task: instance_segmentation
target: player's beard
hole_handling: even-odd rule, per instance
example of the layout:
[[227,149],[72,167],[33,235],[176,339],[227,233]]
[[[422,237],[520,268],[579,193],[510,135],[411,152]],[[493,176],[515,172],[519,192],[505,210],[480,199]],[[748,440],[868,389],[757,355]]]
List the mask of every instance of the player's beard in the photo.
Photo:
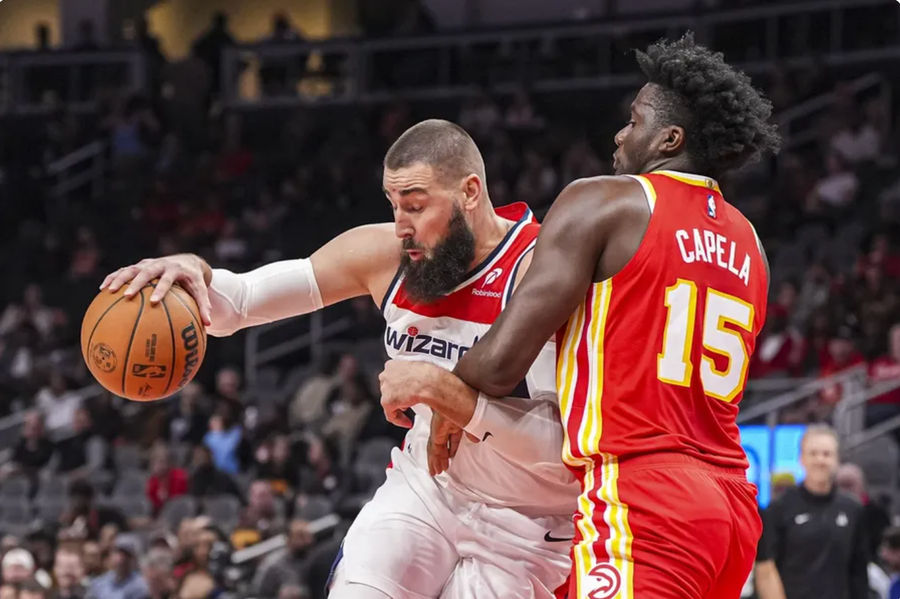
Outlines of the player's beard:
[[[404,282],[406,293],[416,302],[431,303],[445,295],[464,280],[474,259],[475,249],[474,235],[466,222],[462,211],[456,205],[449,222],[447,236],[434,249],[430,258],[425,257],[415,262],[409,257],[408,253],[404,253],[401,263],[401,271],[405,278]],[[423,249],[410,239],[405,239],[403,245],[404,250],[413,249]]]

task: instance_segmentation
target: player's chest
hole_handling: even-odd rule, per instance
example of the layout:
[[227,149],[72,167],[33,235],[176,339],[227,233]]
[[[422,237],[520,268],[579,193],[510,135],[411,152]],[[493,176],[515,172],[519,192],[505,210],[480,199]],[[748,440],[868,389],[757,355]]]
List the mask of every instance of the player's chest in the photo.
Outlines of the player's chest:
[[462,320],[451,317],[429,317],[395,307],[388,312],[384,338],[385,348],[390,358],[399,358],[406,357],[425,360],[446,366],[452,366],[486,333],[490,325]]

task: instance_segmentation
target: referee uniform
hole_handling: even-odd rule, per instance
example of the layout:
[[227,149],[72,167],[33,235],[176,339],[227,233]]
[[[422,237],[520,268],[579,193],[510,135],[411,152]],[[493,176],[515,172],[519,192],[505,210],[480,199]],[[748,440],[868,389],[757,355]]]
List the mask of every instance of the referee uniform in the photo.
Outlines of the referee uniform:
[[801,485],[787,489],[783,495],[772,502],[764,514],[764,530],[758,547],[757,562],[774,560],[788,599],[868,599],[867,564],[869,560],[862,505],[851,496],[833,487],[828,494],[820,495],[811,492]]

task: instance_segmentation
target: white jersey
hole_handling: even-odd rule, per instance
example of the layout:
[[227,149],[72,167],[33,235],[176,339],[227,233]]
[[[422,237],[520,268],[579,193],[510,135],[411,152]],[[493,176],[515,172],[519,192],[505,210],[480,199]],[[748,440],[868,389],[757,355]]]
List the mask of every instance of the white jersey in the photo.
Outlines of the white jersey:
[[[524,256],[533,249],[539,227],[526,205],[519,203],[497,209],[497,213],[516,222],[496,249],[455,289],[435,302],[424,304],[413,301],[405,292],[402,276],[398,272],[383,301],[382,310],[387,323],[384,341],[387,352],[393,359],[423,360],[449,369],[486,333],[512,294],[518,267]],[[511,508],[529,515],[571,515],[578,492],[578,482],[562,463],[560,439],[561,423],[558,431],[546,427],[546,443],[557,444],[552,453],[556,459],[527,463],[513,460],[493,447],[489,436],[479,443],[470,442],[464,436],[447,472],[434,478],[438,485],[467,499],[495,506]],[[405,439],[402,453],[394,450],[394,467],[409,466],[427,473],[427,445],[430,433],[431,410],[425,406],[415,406],[414,424]],[[527,391],[520,387],[513,395],[556,403],[555,366],[555,346],[549,342],[533,365],[526,379]]]

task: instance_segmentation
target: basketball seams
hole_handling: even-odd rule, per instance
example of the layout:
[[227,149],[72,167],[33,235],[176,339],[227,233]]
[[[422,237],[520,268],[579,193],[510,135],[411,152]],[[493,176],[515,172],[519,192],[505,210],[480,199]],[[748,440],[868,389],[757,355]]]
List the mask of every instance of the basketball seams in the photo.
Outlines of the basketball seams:
[[105,309],[101,315],[97,319],[88,338],[87,347],[82,350],[85,356],[89,355],[92,344],[92,340],[95,332],[105,316],[120,302],[125,299],[126,299],[124,295],[117,299]]
[[128,366],[131,359],[131,350],[138,326],[143,312],[145,300],[144,299],[144,289],[142,288],[139,294],[140,296],[141,304],[138,312],[135,318],[133,327],[126,350],[123,366],[122,379],[122,394],[125,395],[126,391],[125,385],[128,372]]
[[192,321],[196,326],[203,343],[203,349],[202,353],[205,357],[205,352],[207,344],[206,341],[206,332],[204,327],[194,316],[194,312],[187,303],[174,292],[171,294],[187,311]]
[[169,368],[170,371],[169,376],[169,380],[166,386],[164,393],[166,396],[170,394],[170,390],[174,376],[176,360],[176,346],[174,328],[166,301],[165,296],[160,302],[164,310],[169,325],[171,342],[172,346],[171,361]]

